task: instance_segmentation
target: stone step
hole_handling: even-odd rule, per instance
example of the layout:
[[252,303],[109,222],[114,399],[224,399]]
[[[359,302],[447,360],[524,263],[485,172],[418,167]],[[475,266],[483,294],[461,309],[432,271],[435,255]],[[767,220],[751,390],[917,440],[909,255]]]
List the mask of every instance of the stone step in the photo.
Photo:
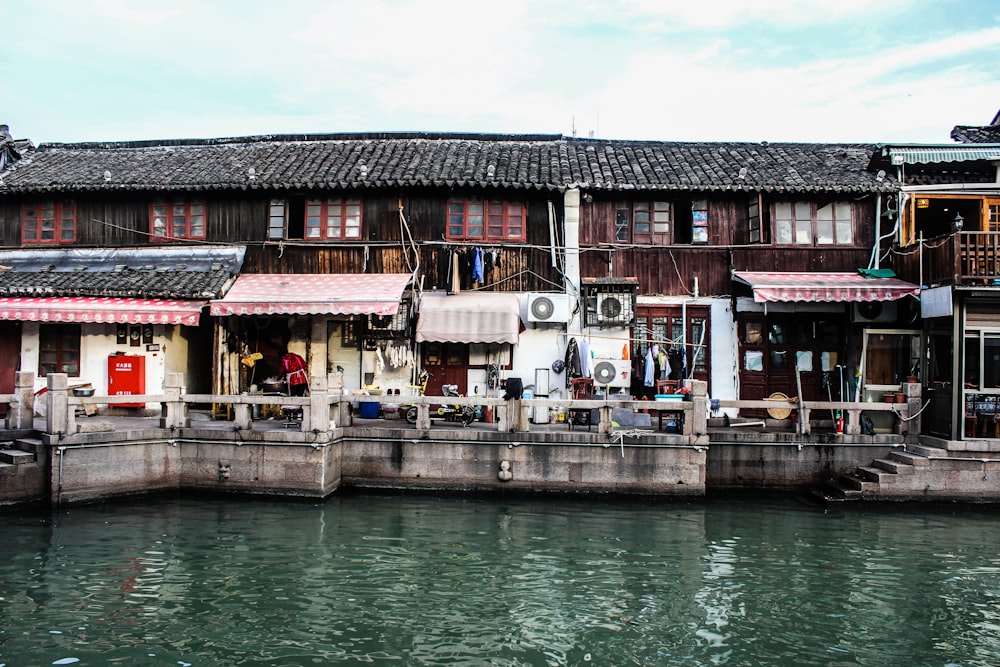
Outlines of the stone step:
[[930,457],[931,456],[944,456],[948,455],[947,450],[940,448],[923,445],[908,444],[906,447],[907,451],[916,454]]
[[18,466],[14,464],[0,462],[0,476],[10,474],[14,474],[18,471]]
[[885,470],[869,466],[859,466],[856,470],[856,475],[865,482],[876,483],[876,484],[880,482],[883,475],[892,474]]
[[873,466],[888,472],[896,474],[913,474],[915,470],[915,466],[886,459],[875,459],[873,462]]
[[908,452],[896,451],[892,451],[889,455],[890,460],[913,466],[924,467],[929,466],[931,462],[927,457]]
[[839,480],[840,485],[849,488],[853,490],[862,491],[866,483],[870,484],[871,482],[866,481],[856,474],[848,474],[840,477]]
[[14,442],[14,448],[27,452],[34,453],[36,457],[44,452],[46,447],[42,440],[35,438],[17,438]]
[[31,463],[35,461],[35,454],[15,449],[5,449],[0,451],[0,462],[18,465],[20,464]]

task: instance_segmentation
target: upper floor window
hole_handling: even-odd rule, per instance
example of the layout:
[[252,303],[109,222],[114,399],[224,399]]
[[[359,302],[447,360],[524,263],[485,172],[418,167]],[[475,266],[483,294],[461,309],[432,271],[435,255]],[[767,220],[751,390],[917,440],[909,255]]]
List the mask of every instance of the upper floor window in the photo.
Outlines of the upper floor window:
[[361,239],[361,226],[362,222],[361,203],[360,199],[310,199],[306,201],[304,239],[330,239],[334,240]]
[[154,201],[150,206],[150,215],[151,235],[154,240],[183,239],[206,239],[206,204],[202,201],[190,201],[178,199],[170,201]]
[[71,201],[59,202],[48,201],[35,204],[26,204],[22,206],[22,243],[27,244],[52,244],[73,243],[76,238],[76,212],[75,203]]
[[617,202],[615,209],[615,240],[622,242],[643,243],[650,244],[655,243],[668,244],[673,214],[671,203],[658,201]]
[[447,222],[447,238],[451,240],[486,240],[497,241],[525,239],[527,207],[521,203],[475,199],[461,199],[455,198],[448,201]]
[[77,324],[41,324],[39,330],[39,356],[38,373],[39,377],[45,377],[50,373],[63,373],[77,378],[80,374],[81,350],[81,327]]
[[762,234],[761,217],[760,200],[756,197],[749,199],[747,212],[748,220],[748,237],[750,243],[760,243],[763,239]]
[[790,202],[786,201],[774,203],[774,221],[775,243],[780,244],[809,245],[849,245],[853,243],[853,224],[850,202],[840,201],[823,204],[800,201]]

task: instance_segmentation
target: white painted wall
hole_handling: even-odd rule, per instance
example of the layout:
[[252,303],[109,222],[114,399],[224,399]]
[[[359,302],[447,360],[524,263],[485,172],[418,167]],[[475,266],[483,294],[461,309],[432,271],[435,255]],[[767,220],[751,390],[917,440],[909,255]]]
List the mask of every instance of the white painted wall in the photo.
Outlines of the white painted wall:
[[[183,373],[186,369],[187,343],[177,330],[179,325],[153,325],[153,344],[159,346],[159,350],[147,350],[145,343],[138,346],[116,344],[116,324],[81,324],[81,365],[79,377],[69,377],[69,386],[91,382],[97,395],[108,395],[108,357],[119,352],[129,355],[145,357],[146,394],[162,393],[165,374],[169,370]],[[21,353],[22,369],[35,372],[35,391],[47,387],[47,378],[37,376],[39,357],[39,334],[41,322],[24,322],[22,328],[22,348]],[[149,403],[146,407],[156,407],[157,403]]]

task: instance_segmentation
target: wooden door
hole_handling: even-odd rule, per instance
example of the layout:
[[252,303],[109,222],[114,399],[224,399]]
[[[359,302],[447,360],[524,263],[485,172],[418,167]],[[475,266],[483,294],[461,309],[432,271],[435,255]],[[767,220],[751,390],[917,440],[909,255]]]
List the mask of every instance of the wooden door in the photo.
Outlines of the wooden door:
[[[740,398],[744,400],[759,400],[779,392],[791,397],[801,396],[806,400],[839,400],[839,375],[837,366],[846,360],[847,345],[845,316],[836,314],[822,314],[808,315],[800,313],[767,314],[751,313],[739,315],[740,359]],[[796,366],[800,376],[796,379]]]
[[[14,321],[0,321],[0,394],[10,394],[14,392],[15,373],[20,369],[21,331],[21,323]],[[0,404],[0,415],[6,416],[8,409],[7,404]]]
[[456,384],[460,393],[468,396],[469,344],[429,342],[423,344],[423,367],[430,373],[426,394],[431,395],[442,395],[442,384]]

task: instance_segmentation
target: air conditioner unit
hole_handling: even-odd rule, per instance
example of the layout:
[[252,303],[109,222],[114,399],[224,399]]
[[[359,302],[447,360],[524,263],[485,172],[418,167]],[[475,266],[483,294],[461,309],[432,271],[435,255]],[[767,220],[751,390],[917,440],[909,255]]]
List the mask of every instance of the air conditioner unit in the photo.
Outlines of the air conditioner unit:
[[852,307],[852,321],[856,323],[877,323],[892,322],[896,320],[897,310],[897,304],[894,302],[885,302],[874,301],[868,302],[854,303]]
[[602,293],[597,295],[596,314],[598,324],[607,326],[612,325],[626,327],[633,323],[634,316],[631,295],[616,293]]
[[544,323],[567,323],[570,316],[570,303],[568,295],[562,294],[528,294],[528,322]]
[[631,362],[628,360],[612,359],[593,359],[592,374],[595,385],[600,387],[607,386],[614,388],[627,388],[630,386],[631,374]]
[[381,332],[394,333],[405,332],[407,327],[408,309],[404,304],[395,315],[390,315],[370,314],[368,317],[368,328],[369,332]]

